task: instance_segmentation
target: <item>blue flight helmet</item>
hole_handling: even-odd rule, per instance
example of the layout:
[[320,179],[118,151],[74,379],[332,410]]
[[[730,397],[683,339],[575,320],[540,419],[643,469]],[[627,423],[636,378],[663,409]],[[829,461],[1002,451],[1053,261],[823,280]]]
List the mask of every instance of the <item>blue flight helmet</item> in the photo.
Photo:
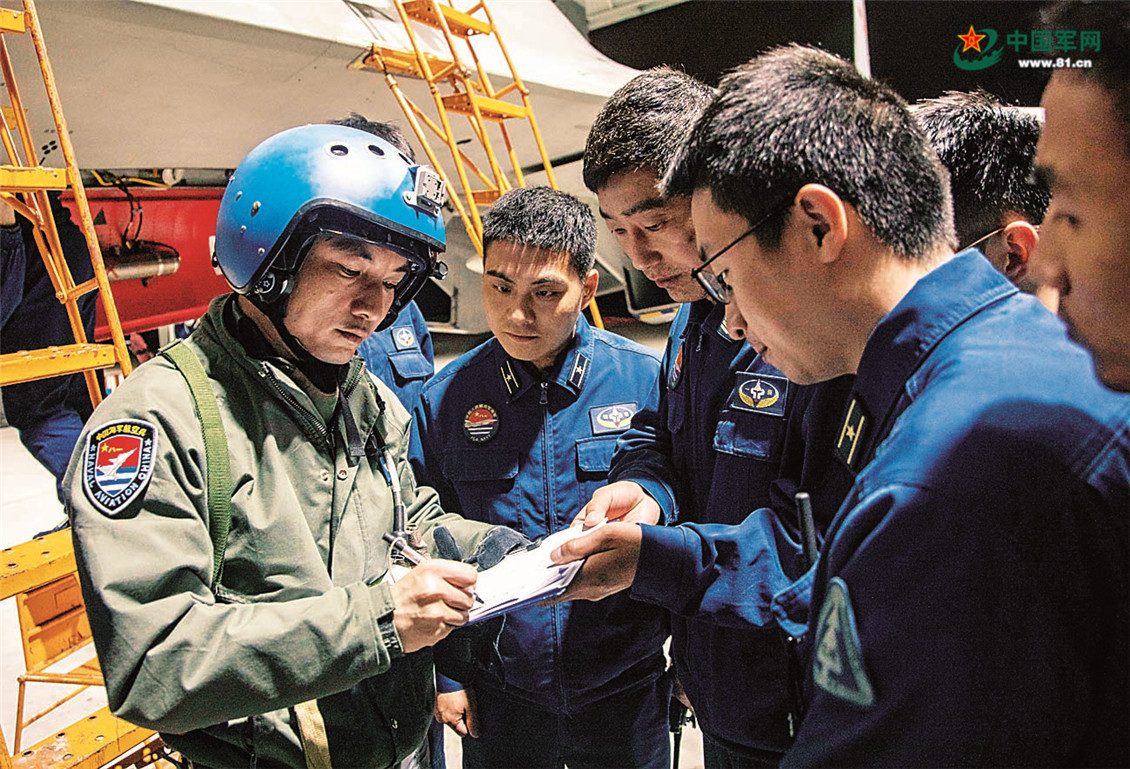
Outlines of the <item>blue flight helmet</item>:
[[214,261],[236,292],[247,296],[278,324],[285,315],[286,302],[307,251],[317,235],[338,235],[361,239],[405,256],[408,270],[396,289],[390,310],[377,329],[387,328],[430,276],[445,277],[448,267],[435,256],[446,249],[442,208],[445,198],[444,183],[432,168],[415,164],[390,143],[370,133],[345,126],[314,124],[285,130],[256,146],[235,169],[221,201],[216,225]]

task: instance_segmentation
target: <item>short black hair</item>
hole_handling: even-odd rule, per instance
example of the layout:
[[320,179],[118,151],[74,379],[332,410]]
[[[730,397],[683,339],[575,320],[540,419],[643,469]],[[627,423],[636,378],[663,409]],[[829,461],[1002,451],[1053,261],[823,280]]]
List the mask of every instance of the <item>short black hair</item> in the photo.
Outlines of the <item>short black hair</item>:
[[982,90],[969,93],[952,91],[939,98],[925,100],[914,106],[913,114],[925,131],[939,158],[949,172],[955,224],[959,244],[968,245],[1003,225],[1006,214],[1015,213],[1036,226],[1042,222],[1050,197],[1046,184],[1030,173],[1041,129],[1039,119],[1030,112],[1002,104],[996,97]]
[[482,218],[483,230],[483,250],[485,254],[494,241],[503,241],[568,254],[573,268],[583,281],[593,267],[595,260],[596,234],[596,221],[591,208],[570,194],[544,186],[516,188],[504,194],[490,207]]
[[[1087,53],[1073,51],[1072,56],[1088,56],[1093,64],[1089,68],[1067,70],[1096,84],[1110,92],[1113,98],[1114,113],[1120,124],[1130,154],[1130,2],[1095,2],[1079,0],[1068,0],[1047,7],[1042,11],[1041,22],[1045,28],[1055,30],[1092,31],[1100,33],[1100,50]],[[1076,45],[1082,42],[1076,37]]]
[[[878,240],[905,258],[923,258],[942,245],[955,246],[947,174],[902,99],[891,88],[860,75],[849,63],[825,51],[796,44],[773,49],[724,76],[717,97],[700,118],[662,181],[666,195],[688,195],[698,188],[710,188],[715,206],[753,222],[776,207],[785,205],[807,183],[826,185],[853,208]],[[764,248],[778,247],[786,207],[754,234]]]
[[589,132],[584,153],[583,180],[589,190],[597,192],[605,186],[613,175],[647,168],[653,169],[658,177],[663,175],[693,123],[714,97],[714,90],[687,74],[665,67],[656,67],[638,75],[616,91],[602,107]]
[[404,154],[410,164],[415,163],[415,154],[406,137],[400,127],[392,123],[372,121],[357,112],[351,112],[348,117],[329,121],[330,124],[353,128],[365,131],[387,141]]

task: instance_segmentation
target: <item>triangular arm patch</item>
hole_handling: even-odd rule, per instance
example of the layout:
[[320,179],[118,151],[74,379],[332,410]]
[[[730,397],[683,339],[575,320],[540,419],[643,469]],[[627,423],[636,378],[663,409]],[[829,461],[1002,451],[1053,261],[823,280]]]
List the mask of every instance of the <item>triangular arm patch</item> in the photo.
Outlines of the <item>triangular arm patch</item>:
[[856,705],[868,707],[874,703],[874,691],[864,668],[857,628],[846,584],[840,577],[831,579],[821,610],[815,638],[815,648],[813,662],[813,678],[816,685],[833,695]]

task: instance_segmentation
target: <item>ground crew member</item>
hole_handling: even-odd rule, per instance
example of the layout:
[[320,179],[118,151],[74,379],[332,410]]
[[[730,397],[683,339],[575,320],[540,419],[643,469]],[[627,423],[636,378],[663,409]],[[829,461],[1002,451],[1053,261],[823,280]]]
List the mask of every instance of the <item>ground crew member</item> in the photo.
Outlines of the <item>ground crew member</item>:
[[1046,185],[1031,173],[1040,131],[1040,121],[1032,112],[1003,104],[986,91],[950,92],[941,97],[922,101],[912,107],[912,111],[949,174],[957,239],[961,249],[976,246],[996,268],[1024,291],[1035,294],[1053,313],[1058,308],[1054,292],[1041,291],[1030,276],[1030,258],[1039,238],[1038,231],[1050,199]]
[[[441,512],[435,492],[415,485],[407,459],[408,415],[387,387],[368,374],[354,352],[365,337],[390,321],[436,267],[435,252],[443,248],[442,186],[431,169],[410,164],[385,140],[346,126],[310,125],[278,133],[255,148],[235,170],[221,203],[216,232],[216,262],[237,293],[217,297],[182,349],[192,356],[177,360],[175,348],[140,367],[94,412],[68,471],[67,486],[79,574],[113,713],[159,732],[170,745],[199,766],[391,766],[415,752],[427,730],[434,695],[430,646],[467,619],[476,571],[466,564],[433,559],[394,582],[389,578],[390,544],[381,536],[411,525],[429,543],[434,525],[442,523],[471,551],[488,529]],[[203,431],[218,426],[230,461],[223,463]],[[202,368],[203,387],[190,386],[194,361]],[[213,482],[230,467],[229,486]],[[231,512],[224,542],[224,501]],[[212,408],[219,419],[198,417]]]
[[[73,343],[75,339],[66,310],[55,295],[55,288],[36,245],[30,220],[17,216],[11,206],[0,199],[0,353],[7,354]],[[2,392],[5,420],[17,429],[22,444],[55,477],[58,497],[63,498],[62,481],[81,429],[93,409],[83,375],[71,374],[4,386]],[[64,258],[77,285],[94,278],[93,265],[83,233],[72,219],[70,210],[61,203],[57,192],[48,196]],[[77,305],[88,339],[93,339],[96,291],[77,298]],[[56,520],[42,520],[42,528],[49,530],[60,523]]]
[[[444,505],[470,518],[509,526],[533,540],[568,526],[592,493],[605,482],[616,441],[640,409],[655,409],[658,355],[638,344],[590,326],[580,313],[596,293],[595,222],[590,209],[570,195],[543,187],[515,189],[499,199],[484,216],[483,304],[494,338],[454,361],[426,385],[414,420],[413,463],[419,477],[434,483]],[[666,717],[670,692],[661,645],[667,635],[664,612],[622,596],[602,604],[524,608],[507,615],[498,647],[502,670],[480,665],[460,691],[440,695],[438,715],[462,734],[478,738],[462,740],[465,767],[666,767],[670,764]]]
[[1045,18],[1046,29],[1088,30],[1101,42],[1102,50],[1094,53],[1091,69],[1055,69],[1042,98],[1047,117],[1036,158],[1037,174],[1048,183],[1053,196],[1035,260],[1039,282],[1060,294],[1060,311],[1075,336],[1091,351],[1099,378],[1110,388],[1130,392],[1130,197],[1127,193],[1127,181],[1130,176],[1130,83],[1126,65],[1130,36],[1130,10],[1125,3],[1070,3],[1053,7]]
[[[973,249],[954,256],[945,175],[899,96],[828,53],[792,45],[761,56],[723,80],[718,98],[697,123],[666,179],[669,192],[693,192],[692,209],[698,242],[708,254],[703,273],[737,308],[769,358],[794,380],[810,381],[857,372],[838,450],[857,481],[826,536],[812,589],[813,631],[808,638],[807,710],[785,765],[934,764],[1126,765],[1127,751],[1129,606],[1126,510],[1130,504],[1130,399],[1103,389],[1057,319],[1009,283]],[[629,580],[662,581],[675,601],[711,607],[711,584],[672,567],[664,552],[670,529],[614,523],[560,548],[563,558],[612,549],[585,563],[577,593],[598,595],[591,582],[610,559],[629,562]],[[747,561],[739,541],[728,557],[736,575]],[[746,583],[749,594],[768,592],[762,584]]]
[[361,345],[358,352],[371,372],[392,389],[406,409],[414,408],[424,384],[434,373],[434,357],[432,341],[425,318],[415,302],[409,302],[404,308],[390,327],[369,336]]
[[[659,407],[657,413],[642,411],[621,439],[606,488],[599,490],[586,508],[595,516],[619,517],[646,523],[739,524],[753,511],[777,503],[786,510],[780,521],[769,512],[763,520],[797,543],[795,504],[792,494],[803,471],[805,447],[801,418],[815,388],[803,393],[740,338],[730,338],[724,320],[725,306],[714,302],[690,272],[700,263],[691,220],[689,196],[663,197],[656,186],[690,127],[713,97],[713,90],[691,77],[664,67],[642,73],[617,91],[602,108],[590,130],[584,158],[584,181],[597,195],[602,217],[633,265],[683,304],[672,324],[659,383]],[[707,767],[776,765],[791,741],[788,640],[774,624],[766,629],[734,628],[675,614],[671,618],[673,664],[704,734],[704,759]],[[805,484],[817,501],[822,526],[829,522],[850,485],[850,476],[821,473],[826,482],[820,489]],[[849,381],[826,386],[821,402],[831,399],[829,429],[838,428],[840,405],[850,389]],[[792,579],[806,571],[794,546],[784,557]],[[792,410],[797,418],[786,443],[786,417]],[[784,461],[792,481],[781,478]],[[777,499],[770,493],[779,477]]]

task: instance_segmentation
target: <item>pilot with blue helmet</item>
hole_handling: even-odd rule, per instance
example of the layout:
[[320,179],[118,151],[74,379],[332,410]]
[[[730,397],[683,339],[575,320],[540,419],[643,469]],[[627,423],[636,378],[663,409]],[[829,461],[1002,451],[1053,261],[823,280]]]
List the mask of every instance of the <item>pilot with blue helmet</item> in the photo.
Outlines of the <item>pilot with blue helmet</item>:
[[355,351],[368,334],[387,326],[429,276],[441,270],[443,185],[430,169],[414,164],[391,144],[363,131],[343,126],[309,125],[278,133],[255,148],[236,168],[221,203],[216,230],[216,262],[236,293],[217,297],[191,336],[139,368],[96,410],[78,444],[65,481],[78,570],[113,713],[156,731],[196,766],[393,766],[415,752],[428,728],[434,697],[431,646],[467,620],[477,574],[470,565],[434,558],[394,579],[390,568],[399,544],[431,551],[436,524],[443,524],[466,553],[475,550],[491,527],[442,513],[434,490],[416,486],[407,458],[409,416],[385,384],[369,374]]
[[[391,325],[372,334],[364,340],[358,350],[369,371],[390,387],[410,413],[425,383],[434,373],[434,357],[432,341],[425,317],[414,300],[404,305]],[[372,121],[353,111],[349,116],[328,122],[366,131],[387,140],[414,163],[415,154],[403,132],[393,123]]]

